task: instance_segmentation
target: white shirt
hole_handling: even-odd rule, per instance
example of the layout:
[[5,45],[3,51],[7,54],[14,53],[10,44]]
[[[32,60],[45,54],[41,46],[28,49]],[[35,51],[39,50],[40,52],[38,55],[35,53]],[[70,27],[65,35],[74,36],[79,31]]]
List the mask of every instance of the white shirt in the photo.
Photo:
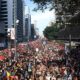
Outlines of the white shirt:
[[68,78],[68,80],[72,80],[72,75],[70,74]]
[[56,78],[57,77],[53,76],[52,75],[51,80],[56,80]]
[[50,80],[51,78],[50,74],[47,74],[46,79],[46,80]]

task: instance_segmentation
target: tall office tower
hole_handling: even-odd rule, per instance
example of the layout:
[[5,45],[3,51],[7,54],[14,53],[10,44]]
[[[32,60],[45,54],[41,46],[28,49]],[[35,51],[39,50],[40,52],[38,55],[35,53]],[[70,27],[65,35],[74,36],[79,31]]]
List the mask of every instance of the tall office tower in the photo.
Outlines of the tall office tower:
[[24,33],[24,40],[26,41],[28,38],[28,18],[25,18],[25,22]]
[[6,47],[7,47],[7,41],[6,43],[7,40],[7,36],[6,38],[7,33],[6,35],[8,23],[8,15],[7,4],[7,0],[0,0],[0,49],[2,49]]
[[12,27],[13,23],[13,15],[14,17],[13,10],[14,9],[13,6],[14,5],[13,2],[15,0],[1,0],[1,16],[0,20],[4,22],[5,24],[5,26],[6,32],[8,28]]
[[31,15],[29,14],[27,14],[25,20],[25,27],[24,31],[25,29],[24,33],[25,31],[24,37],[25,37],[27,41],[29,41],[31,36]]
[[24,9],[23,4],[23,0],[17,0],[17,19],[19,20],[19,24],[17,26],[17,38],[18,42],[24,41],[23,40],[23,12],[24,10],[23,7]]
[[1,16],[1,0],[0,1],[0,18]]
[[1,0],[1,6],[0,17],[0,21],[3,21],[5,24],[5,28],[7,28],[8,24],[8,15],[7,4],[7,0]]
[[0,12],[1,10],[1,0],[0,1]]
[[25,12],[28,12],[26,10],[26,6],[27,6],[24,0],[23,1],[23,41],[25,41],[25,30],[26,32],[25,27]]
[[37,39],[36,29],[35,28],[34,24],[31,24],[31,40],[33,40]]
[[[23,0],[0,0],[1,2],[1,6],[0,4],[1,8],[1,12],[0,10],[1,16],[0,17],[0,21],[3,21],[5,24],[5,29],[7,33],[8,28],[16,27],[17,32],[16,30],[17,33],[16,34],[17,39],[19,42],[23,40]],[[16,21],[19,20],[19,22],[17,25]]]
[[[16,38],[18,42],[22,42],[23,40],[23,14],[24,10],[23,3],[24,5],[23,0],[13,0],[13,27],[16,28]],[[16,22],[18,19],[19,23],[16,23]]]

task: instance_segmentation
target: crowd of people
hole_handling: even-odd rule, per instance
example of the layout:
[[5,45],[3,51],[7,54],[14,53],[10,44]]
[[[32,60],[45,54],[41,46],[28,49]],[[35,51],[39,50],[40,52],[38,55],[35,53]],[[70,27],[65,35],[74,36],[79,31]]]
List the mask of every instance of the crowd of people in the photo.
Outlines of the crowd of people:
[[[54,43],[50,45],[50,43],[47,43],[45,47],[44,44],[42,48],[40,47],[40,48],[37,52],[35,49],[34,51],[32,47],[27,50],[30,50],[26,53],[24,54],[20,54],[15,60],[13,56],[9,58],[7,58],[3,61],[0,62],[0,80],[79,80],[80,78],[79,68],[80,68],[78,65],[79,63],[79,60],[77,63],[76,59],[78,56],[76,58],[70,55],[72,55],[73,54],[70,54],[69,56],[65,55],[64,50],[60,50],[62,51],[59,50],[63,48],[58,47],[59,45],[57,42],[56,44]],[[41,45],[40,43],[36,43],[40,46]],[[34,46],[36,45],[34,44],[33,44]],[[57,50],[56,48],[57,46]],[[74,52],[70,52],[72,53]],[[78,66],[78,68],[76,67]]]

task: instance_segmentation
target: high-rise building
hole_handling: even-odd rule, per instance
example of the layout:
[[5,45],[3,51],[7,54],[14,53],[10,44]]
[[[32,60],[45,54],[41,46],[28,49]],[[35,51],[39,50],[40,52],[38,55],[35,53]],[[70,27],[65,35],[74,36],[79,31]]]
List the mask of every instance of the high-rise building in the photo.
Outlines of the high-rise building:
[[5,26],[4,22],[0,21],[0,50],[7,47],[7,46],[6,39],[7,41],[5,30]]
[[25,37],[27,41],[29,41],[31,36],[31,15],[29,14],[27,14],[25,19],[25,23],[24,34],[24,39]]
[[23,11],[24,11],[23,7],[24,9],[23,4],[23,0],[17,0],[17,18],[19,21],[18,25],[17,26],[17,39],[19,42],[23,41]]
[[[6,6],[4,5],[2,5],[2,0],[0,0],[0,50],[4,48],[6,48],[7,45],[6,40],[7,39],[6,36],[5,27],[5,23],[4,23],[2,19],[1,21],[2,16],[2,12],[5,17],[5,11],[1,11],[5,9],[1,8]],[[5,2],[4,1],[4,3],[5,3]]]
[[[4,23],[5,29],[5,33],[7,34],[8,33],[8,29],[14,27],[12,28],[16,28],[16,38],[18,42],[21,42],[23,39],[23,0],[0,0],[0,21]],[[17,25],[16,21],[19,20],[19,22]],[[1,26],[0,28],[1,30]],[[14,34],[14,33],[13,32],[13,34]]]
[[26,18],[25,21],[24,33],[24,37],[26,41],[28,37],[28,18]]
[[3,21],[5,24],[5,28],[7,28],[8,24],[8,15],[7,4],[7,0],[1,0],[1,6],[0,17],[0,21]]
[[[12,31],[11,32],[12,28],[17,28],[15,29],[14,30],[13,32],[15,38],[15,30],[16,30],[16,37],[17,41],[20,42],[23,40],[23,9],[24,11],[23,6],[23,0],[0,0],[0,49],[2,45],[2,47],[5,47],[7,46],[8,48],[8,36],[7,38],[9,29],[11,29],[9,33],[11,34],[13,34],[11,33]],[[16,21],[19,20],[19,22],[17,25]],[[14,39],[13,40],[14,42]]]
[[0,18],[1,16],[1,0],[0,1]]
[[1,0],[0,1],[0,12],[1,10]]
[[13,17],[15,16],[13,11],[14,9],[14,0],[1,0],[1,15],[0,20],[4,22],[5,24],[5,30],[7,31],[8,28],[12,27],[12,26],[14,23],[13,24],[14,20],[13,22],[14,18]]
[[36,32],[34,26],[34,24],[31,24],[31,40],[35,40],[34,39],[36,35]]

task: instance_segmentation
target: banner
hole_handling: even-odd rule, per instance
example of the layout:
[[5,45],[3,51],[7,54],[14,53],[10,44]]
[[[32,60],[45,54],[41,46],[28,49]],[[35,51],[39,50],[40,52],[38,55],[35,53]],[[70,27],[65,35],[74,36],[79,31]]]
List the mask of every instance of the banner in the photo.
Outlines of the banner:
[[8,36],[10,36],[10,39],[14,40],[15,38],[15,28],[8,28]]

